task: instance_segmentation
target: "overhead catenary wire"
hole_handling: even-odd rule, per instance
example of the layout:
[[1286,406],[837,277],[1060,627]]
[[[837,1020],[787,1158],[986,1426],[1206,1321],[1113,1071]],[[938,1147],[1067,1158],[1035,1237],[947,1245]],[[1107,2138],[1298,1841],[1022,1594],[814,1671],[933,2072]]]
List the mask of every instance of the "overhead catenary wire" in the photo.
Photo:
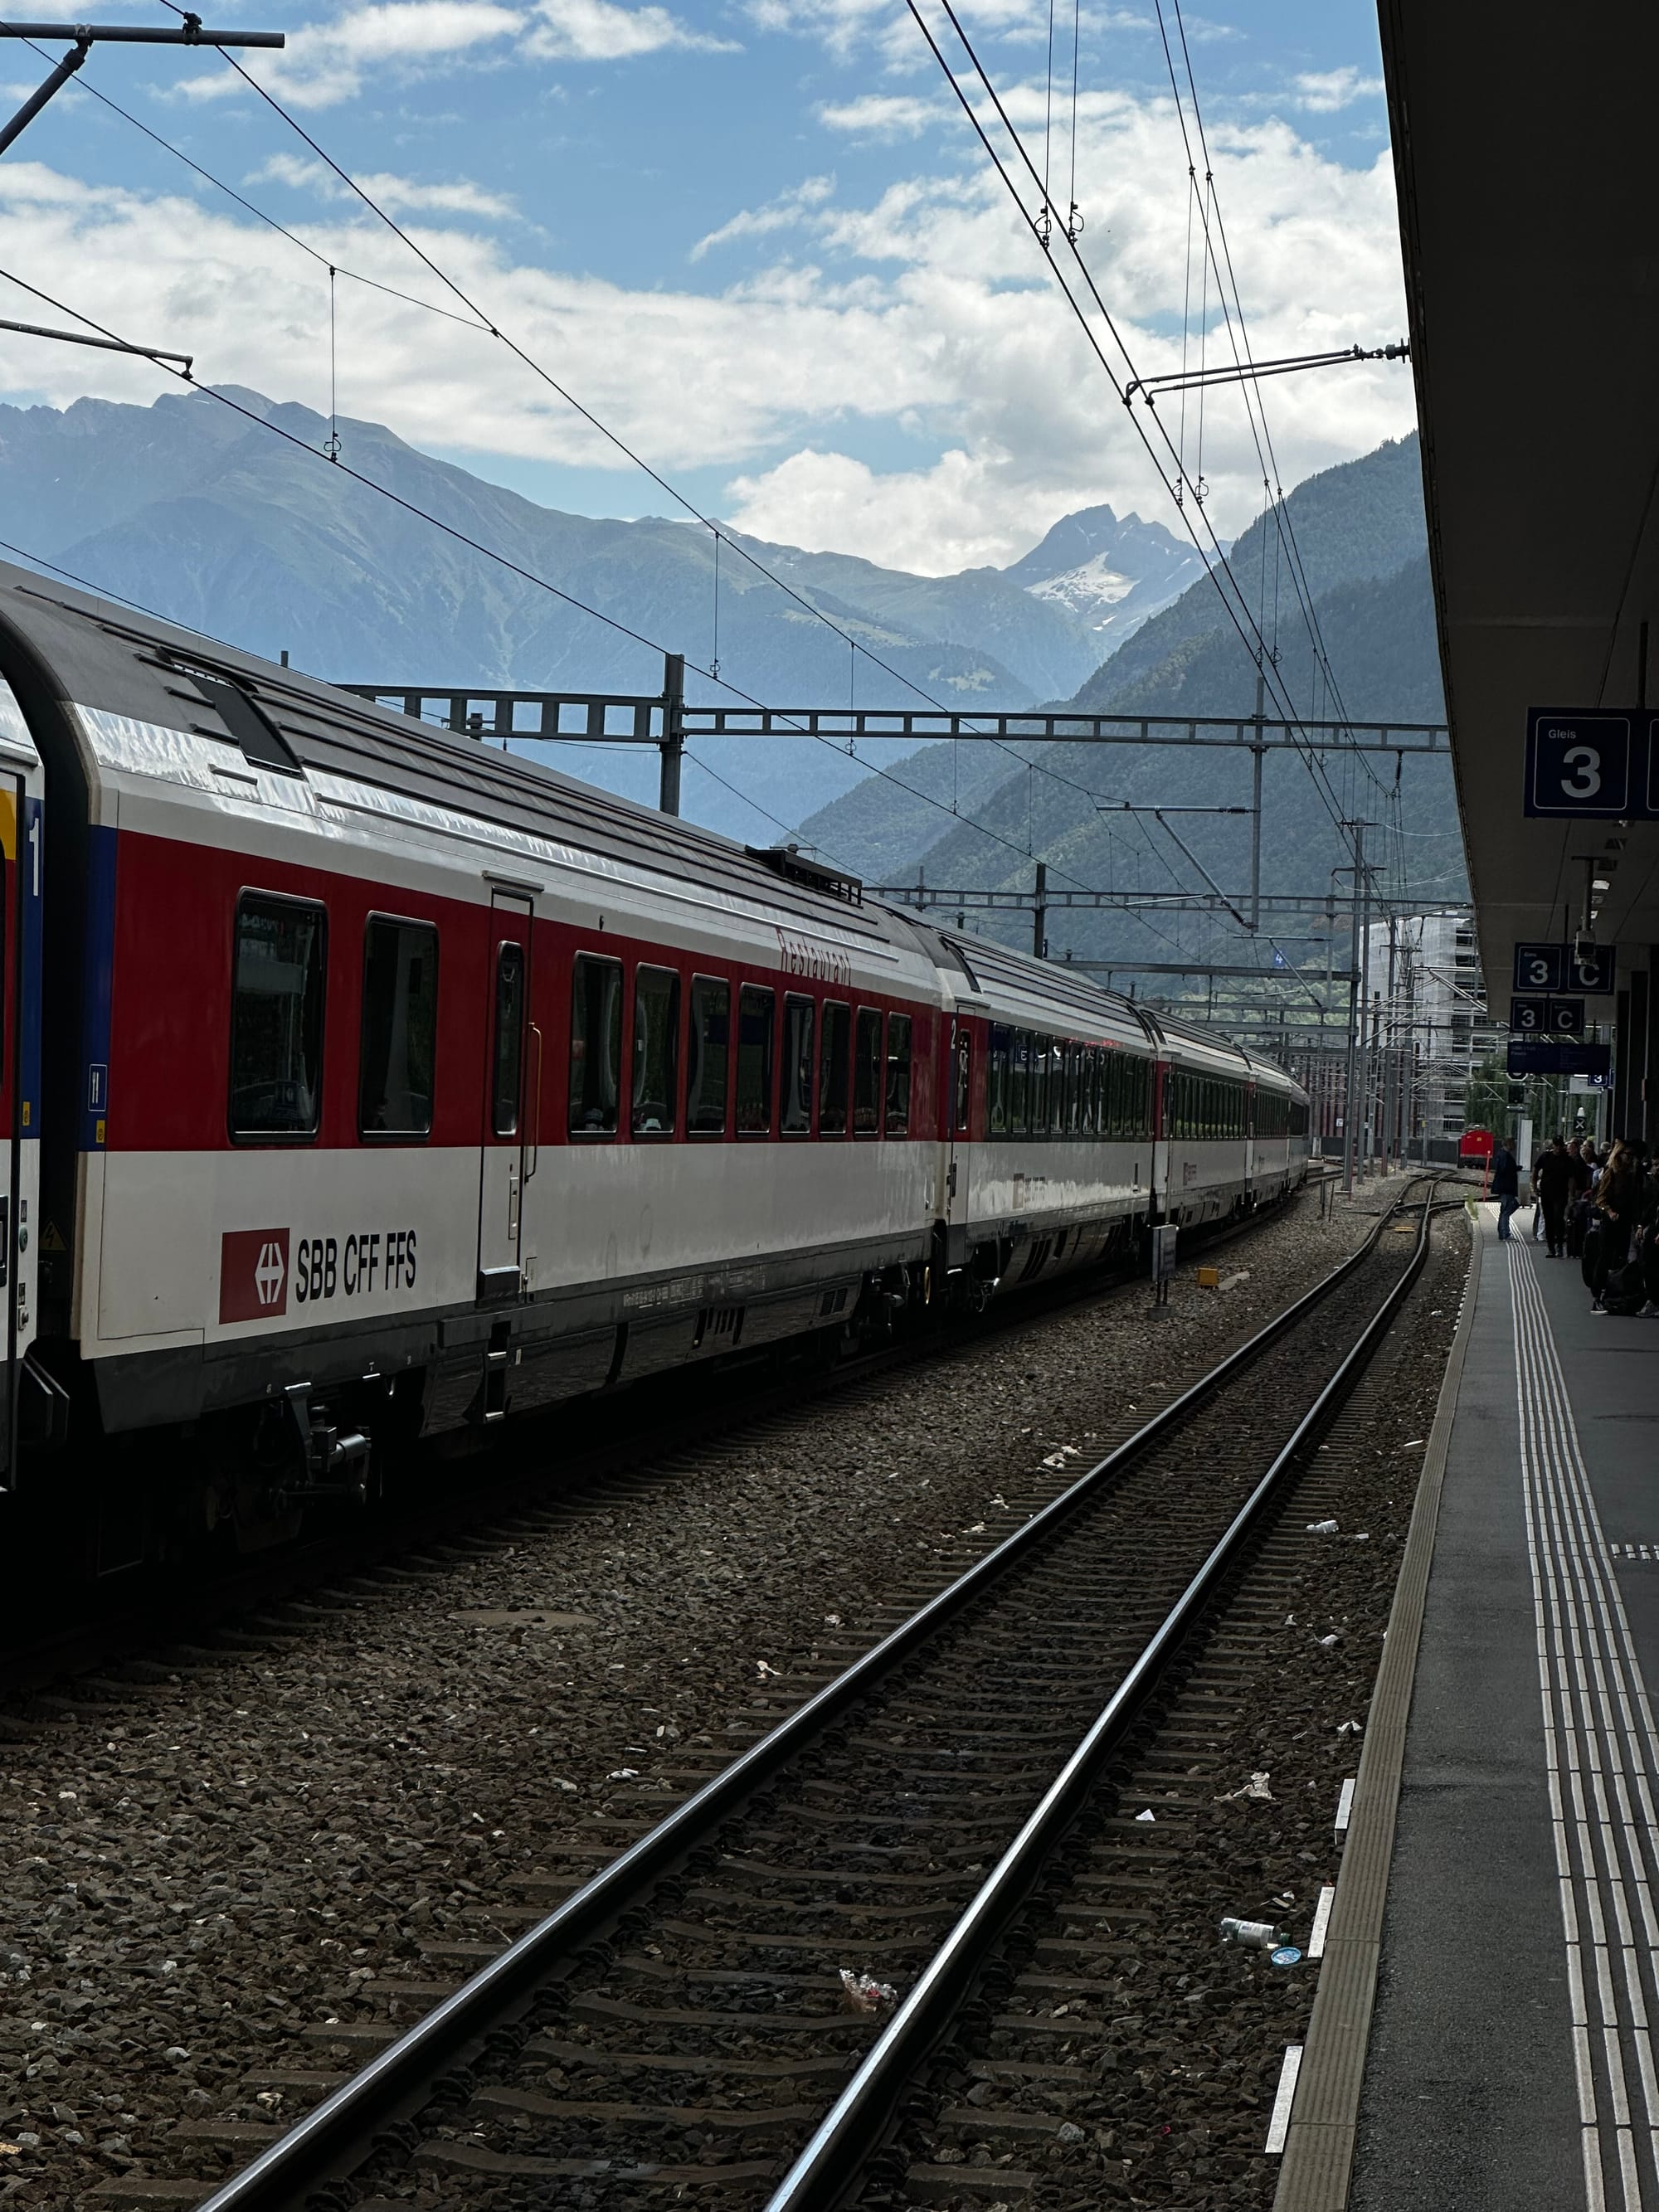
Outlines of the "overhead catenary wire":
[[[718,536],[718,526],[654,469],[552,377],[506,333],[498,327],[440,265],[376,203],[371,195],[337,162],[270,93],[230,57],[226,57],[245,82],[283,119],[309,149],[371,212],[393,233],[467,311],[465,315],[454,316],[449,311],[357,274],[331,262],[326,263],[332,270],[424,310],[436,313],[483,331],[506,344],[518,357],[631,462],[640,467],[693,517]],[[489,548],[471,538],[421,508],[355,471],[347,471],[375,493],[390,498],[412,514],[418,514],[486,557],[501,561],[506,566],[546,589],[578,611],[587,613],[636,641],[652,644],[654,650],[662,650],[653,641],[644,639],[629,625],[588,605],[574,594],[564,592]],[[841,628],[823,610],[775,574],[747,548],[738,543],[736,549],[749,563],[811,616],[831,629],[847,637],[849,649],[849,664],[855,668],[857,653],[862,649],[877,666],[917,696],[936,707],[941,705],[922,687]],[[271,217],[196,162],[104,94],[89,87],[94,95],[150,138],[187,164],[193,172],[222,190],[270,228],[277,231],[320,262],[327,259],[316,248]],[[1028,776],[1034,772],[1066,785],[1093,799],[1099,796],[1091,787],[1057,773],[1041,761],[1034,761],[1030,753],[1020,751],[994,737],[991,741],[1028,769]],[[933,805],[941,804],[875,763],[860,756],[863,765]],[[1072,149],[1073,177],[1075,173],[1075,156],[1078,26],[1074,23],[1073,89],[1073,142]],[[736,696],[759,705],[750,696],[716,674],[710,678]],[[1010,840],[1002,837],[981,823],[973,825],[993,842],[1006,845],[1011,851],[1019,850]],[[283,434],[279,427],[240,406],[237,410],[260,427]],[[232,404],[224,394],[200,386],[223,404]],[[185,14],[174,0],[163,0],[175,13]],[[1074,228],[1068,225],[1068,239],[1075,252]],[[697,670],[695,662],[690,664],[697,674],[710,675],[708,670]],[[1079,880],[1064,870],[1058,872],[1074,882]],[[290,437],[289,442],[301,443]],[[949,813],[954,810],[942,807]],[[1082,228],[1079,221],[1075,229]]]
[[[323,147],[265,87],[227,54],[232,68],[361,202],[465,307],[473,325],[499,341],[602,436],[712,535],[720,536],[720,526],[503,331],[470,295]],[[940,712],[951,711],[931,692],[857,637],[771,568],[738,538],[726,532],[726,542],[748,564],[810,616],[845,640],[854,659],[860,653],[890,678]],[[1101,795],[1091,787],[1029,757],[989,732],[975,732],[1012,759],[1093,801]],[[175,0],[161,0],[173,13],[185,13]]]
[[[330,268],[331,274],[337,273],[404,302],[483,331],[502,342],[628,459],[643,470],[672,497],[714,535],[716,562],[720,532],[717,526],[597,417],[492,323],[486,314],[369,195],[288,112],[280,101],[232,60],[232,65],[255,92],[290,126],[312,151],[429,270],[459,301],[467,313],[460,315],[370,278],[333,262],[302,238],[257,206],[94,87],[88,85],[84,88],[151,140],[184,162],[192,172],[219,189],[264,224]],[[739,543],[736,549],[749,563],[808,612],[835,632],[846,635],[849,651],[849,674],[855,672],[857,654],[860,650],[886,673],[933,706],[941,706],[926,690],[841,628],[817,605],[782,580]],[[993,736],[989,740],[1012,759],[1028,769],[1028,778],[1032,772],[1073,789],[1093,802],[1102,795],[1092,787],[1054,769],[1044,763]],[[1078,64],[1080,17],[1074,4],[1072,169],[1074,216]],[[856,747],[849,744],[848,749],[864,765],[913,793],[915,788],[856,753]],[[717,666],[709,671],[695,669],[696,672],[707,675],[738,697],[750,696],[719,677]],[[571,594],[561,594],[568,603],[603,620],[610,620]],[[1074,246],[1076,233],[1082,228],[1079,219],[1067,224],[1067,237]],[[984,834],[1017,851],[1011,840],[999,839],[988,829]],[[184,13],[174,0],[162,0],[174,13]],[[337,421],[331,422],[331,444],[337,441]],[[628,625],[613,623],[613,626],[627,633]],[[849,687],[849,698],[856,696],[854,685]],[[929,794],[917,793],[933,805]],[[385,488],[371,485],[379,491]]]
[[[1352,845],[1352,832],[1339,799],[1323,771],[1293,701],[1267,659],[1264,643],[1226,554],[1200,502],[1194,500],[1210,550],[1200,540],[1199,528],[1182,501],[1175,501],[1190,538],[1206,563],[1228,617],[1246,647],[1259,662],[1295,744],[1313,773],[1316,787],[1345,842]],[[1036,225],[974,106],[950,67],[916,0],[907,0],[908,9],[1019,213],[1036,236]],[[1027,174],[1038,190],[1041,183],[1024,143],[950,0],[938,0]],[[1172,499],[1183,476],[1188,489],[1197,489],[1175,450],[1168,429],[1154,414],[1151,434],[1145,422],[1130,409],[1133,425]],[[1090,347],[1121,399],[1125,386],[1109,361],[1095,330],[1054,255],[1044,256]],[[1131,371],[1133,357],[1077,245],[1069,240],[1072,256],[1107,334]],[[1174,481],[1152,442],[1154,433],[1177,470]]]
[[[532,585],[657,654],[666,650],[659,641],[567,591],[514,559],[338,459],[330,464],[360,485]],[[298,451],[324,460],[317,448],[289,429],[252,410],[223,390],[198,382],[193,376],[161,364],[175,379]],[[0,277],[107,337],[118,336],[89,315],[1,267]],[[951,811],[944,803],[863,756],[855,756],[867,770],[947,815]],[[748,706],[766,712],[765,702],[726,678],[718,678],[688,657],[688,669],[713,681]],[[1029,856],[1018,843],[980,822],[969,825],[975,831],[1025,860]],[[834,739],[798,724],[793,731],[839,753]],[[1055,872],[1082,890],[1094,888],[1066,870],[1056,867]]]
[[[1291,563],[1292,580],[1317,672],[1322,675],[1340,717],[1346,720],[1346,711],[1324,641],[1316,602],[1283,489],[1262,394],[1248,371],[1255,368],[1242,296],[1237,279],[1221,210],[1179,0],[1173,0],[1188,88],[1205,166],[1205,201],[1200,204],[1206,262],[1214,260],[1221,305],[1237,370],[1241,374],[1248,421],[1265,478],[1271,462],[1274,495],[1273,507],[1276,541],[1286,547]],[[1154,0],[1162,43],[1191,177],[1194,167],[1183,101],[1160,0]],[[1343,803],[1343,814],[1351,818],[1354,811],[1351,787]],[[1365,761],[1364,769],[1380,791],[1383,785]],[[1345,781],[1352,785],[1352,766],[1348,766]],[[1210,217],[1213,217],[1215,238],[1211,237]]]
[[[1254,367],[1243,307],[1228,243],[1178,0],[1173,1],[1205,174],[1200,209],[1206,271],[1214,264],[1219,300],[1237,371]],[[1346,715],[1324,643],[1311,586],[1306,575],[1285,496],[1261,392],[1251,377],[1241,378],[1247,418],[1266,485],[1270,465],[1275,496],[1272,503],[1276,538],[1282,542],[1288,537],[1293,553],[1293,579],[1316,663],[1322,666],[1340,715]],[[1160,0],[1154,0],[1161,40],[1187,158],[1189,179],[1195,179],[1195,164],[1187,128],[1186,113]]]
[[[1194,500],[1215,557],[1209,557],[1182,501],[1175,501],[1196,549],[1204,559],[1229,617],[1246,647],[1252,653],[1285,716],[1289,734],[1302,756],[1335,827],[1351,850],[1355,845],[1352,825],[1272,659],[1229,561],[1200,501]],[[1045,245],[1038,227],[966,93],[949,65],[916,1],[906,0],[911,13],[1015,205],[1040,246]],[[1028,151],[950,0],[939,1],[1033,185],[1040,191],[1041,182]],[[1054,255],[1044,254],[1092,352],[1122,399],[1125,388],[1103,352],[1099,339]],[[1131,371],[1134,366],[1132,355],[1074,240],[1068,240],[1073,257],[1107,332]],[[1145,428],[1130,410],[1139,435],[1172,498],[1176,489]],[[1182,477],[1185,465],[1173,448],[1167,428],[1158,422],[1156,432]],[[1224,574],[1231,593],[1220,582]]]
[[[325,267],[330,265],[328,255],[206,167],[82,75],[72,79],[66,89],[94,99],[266,227]],[[418,309],[488,335],[485,325],[475,316],[459,314],[433,301],[425,301],[340,264],[337,275]],[[20,41],[44,60],[52,58],[32,40]]]
[[[1328,658],[1314,596],[1284,492],[1262,394],[1252,380],[1243,379],[1247,416],[1264,470],[1271,460],[1273,481],[1275,533],[1291,560],[1293,582],[1317,667],[1322,670],[1340,718],[1347,720],[1347,711]],[[1218,195],[1180,0],[1171,0],[1181,43],[1185,75],[1205,164],[1206,189],[1233,300],[1230,308],[1224,286],[1219,292],[1237,369],[1254,366],[1244,310]],[[1154,0],[1161,37],[1191,174],[1193,163],[1180,88],[1176,79],[1160,0]],[[1397,888],[1404,892],[1403,854],[1395,842]],[[1384,788],[1368,761],[1361,764],[1379,791]],[[1206,222],[1205,232],[1206,253],[1213,252]],[[1351,798],[1344,811],[1352,817],[1353,808]],[[1217,262],[1217,276],[1220,286],[1221,262]],[[1237,313],[1237,331],[1235,336],[1232,317]]]

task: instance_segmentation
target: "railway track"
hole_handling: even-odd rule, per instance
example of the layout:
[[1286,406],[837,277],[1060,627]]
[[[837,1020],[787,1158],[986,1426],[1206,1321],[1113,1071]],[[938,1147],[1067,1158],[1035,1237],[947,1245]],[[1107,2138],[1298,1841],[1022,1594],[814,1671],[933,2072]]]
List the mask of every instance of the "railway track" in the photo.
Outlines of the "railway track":
[[[10,1706],[91,1672],[144,1657],[159,1644],[210,1644],[220,1631],[343,1579],[463,1544],[556,1498],[582,1499],[629,1483],[641,1466],[733,1437],[813,1400],[854,1392],[900,1370],[1129,1287],[1139,1279],[1132,1263],[1066,1278],[997,1303],[950,1335],[918,1336],[826,1366],[809,1359],[757,1359],[754,1367],[657,1377],[634,1387],[625,1398],[574,1402],[506,1431],[458,1483],[453,1462],[427,1463],[404,1498],[380,1508],[337,1508],[318,1533],[274,1552],[239,1559],[193,1553],[174,1569],[136,1571],[87,1589],[55,1585],[45,1575],[17,1596],[0,1632],[0,1697]],[[1221,1249],[1281,1216],[1279,1206],[1192,1237],[1191,1250]],[[557,1435],[556,1464],[550,1473],[548,1436]]]
[[[386,2015],[319,2039],[373,2055],[349,2077],[286,2075],[248,2090],[268,2114],[321,2096],[298,2124],[206,2122],[177,2139],[175,2171],[128,2201],[204,2202],[211,2212],[285,2212],[306,2203],[507,2205],[558,2197],[597,2209],[698,2197],[801,2208],[845,2200],[860,2184],[980,2202],[987,2185],[1007,2197],[1033,2178],[983,2141],[1083,2142],[1087,2131],[1042,2105],[1045,2085],[1062,2100],[1076,2057],[1051,2064],[1055,2024],[1006,2027],[1022,1971],[996,1955],[1030,1898],[1078,1875],[1103,1781],[1174,1686],[1219,1605],[1316,1476],[1318,1440],[1362,1376],[1427,1253],[1433,1188],[1407,1240],[1383,1216],[1362,1250],[957,1579],[850,1662],[826,1642],[821,1683],[780,1682],[740,1755],[658,1770],[654,1788],[622,1771],[616,1797],[483,1912],[478,1972],[461,1987],[389,1979],[375,1990]],[[1164,1850],[1178,1831],[1178,1792],[1145,1825],[1133,1847]],[[1110,1931],[1076,1994],[1085,2011],[1111,1980],[1100,1960],[1123,1940]],[[942,2053],[965,2099],[959,2112],[924,2082]],[[200,2170],[259,2144],[252,2163],[222,2185]],[[453,1973],[477,1962],[453,1944],[432,1963]],[[1091,1949],[1086,1905],[1080,1935],[1032,1939]],[[1022,2055],[974,2055],[1002,2034]],[[640,1802],[664,1816],[638,1837]],[[959,2139],[976,2128],[972,2166]]]

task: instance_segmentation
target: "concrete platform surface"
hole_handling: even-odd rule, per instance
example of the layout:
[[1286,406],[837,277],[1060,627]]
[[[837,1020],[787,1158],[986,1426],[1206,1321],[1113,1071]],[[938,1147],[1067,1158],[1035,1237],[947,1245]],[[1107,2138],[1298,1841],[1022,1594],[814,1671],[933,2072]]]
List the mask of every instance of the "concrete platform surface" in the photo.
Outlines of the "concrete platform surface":
[[1349,2204],[1352,2212],[1659,2211],[1659,2083],[1649,2022],[1659,2014],[1659,1745],[1647,1685],[1659,1679],[1659,1320],[1592,1316],[1577,1261],[1547,1259],[1543,1245],[1495,1239],[1495,1208],[1484,1207],[1474,1308],[1450,1437],[1410,1718]]

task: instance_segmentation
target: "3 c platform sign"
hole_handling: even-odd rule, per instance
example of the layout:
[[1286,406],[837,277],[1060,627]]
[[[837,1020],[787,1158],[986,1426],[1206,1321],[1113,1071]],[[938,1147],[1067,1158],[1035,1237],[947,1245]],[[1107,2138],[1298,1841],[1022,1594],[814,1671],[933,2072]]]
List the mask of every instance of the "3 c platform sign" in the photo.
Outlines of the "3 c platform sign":
[[1533,708],[1528,713],[1523,811],[1528,817],[1623,820],[1659,820],[1659,714],[1649,708]]

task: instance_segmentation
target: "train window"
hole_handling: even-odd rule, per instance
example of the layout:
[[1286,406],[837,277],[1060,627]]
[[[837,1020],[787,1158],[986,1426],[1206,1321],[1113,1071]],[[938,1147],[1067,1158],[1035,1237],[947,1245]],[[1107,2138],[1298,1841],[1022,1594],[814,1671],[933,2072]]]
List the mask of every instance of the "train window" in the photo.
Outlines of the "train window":
[[228,1121],[233,1138],[304,1139],[314,1136],[319,1127],[326,956],[326,915],[320,906],[253,892],[239,898],[235,920]]
[[1084,1125],[1083,1099],[1087,1060],[1086,1048],[1077,1043],[1067,1043],[1065,1048],[1066,1065],[1066,1127],[1068,1133],[1075,1135],[1081,1132]]
[[680,978],[673,970],[641,965],[635,974],[631,1084],[631,1127],[635,1135],[649,1137],[673,1133],[677,1118]]
[[430,925],[371,916],[365,927],[363,993],[360,1036],[359,1130],[363,1138],[426,1137],[432,1127],[437,1000],[437,931]]
[[740,1134],[769,1134],[772,1125],[776,995],[771,989],[744,985],[739,993],[737,1114],[737,1127]]
[[1030,1032],[1018,1030],[1013,1033],[1009,1092],[1009,1131],[1015,1134],[1024,1134],[1027,1129],[1033,1040]]
[[698,976],[692,979],[688,1048],[687,1132],[696,1134],[724,1134],[726,1121],[730,999],[730,985],[723,980]]
[[497,1138],[518,1134],[520,1114],[526,963],[523,946],[514,942],[502,942],[497,947],[492,1092],[492,1130]]
[[810,1131],[812,1097],[814,1024],[815,1008],[810,998],[787,994],[784,1003],[781,1127],[785,1133],[805,1133]]
[[617,1128],[621,1083],[623,971],[620,961],[579,954],[574,962],[571,1003],[568,1123],[572,1136],[613,1134]]
[[1088,1048],[1085,1055],[1085,1089],[1082,1126],[1085,1135],[1094,1137],[1099,1134],[1100,1092],[1103,1067],[1103,1054],[1099,1048]]
[[908,1133],[911,1080],[911,1018],[891,1013],[887,1017],[885,1105],[885,1133],[890,1138],[907,1136]]
[[997,1024],[990,1027],[987,1085],[988,1127],[990,1135],[1006,1135],[1010,1127],[1010,1097],[1013,1033],[1007,1026]]
[[823,1008],[819,1081],[818,1126],[820,1137],[842,1137],[847,1133],[848,1124],[848,1069],[851,1035],[851,1009],[845,1004],[827,1001]]
[[957,1133],[965,1135],[969,1133],[971,1101],[971,1036],[964,1025],[958,1025],[954,1041],[952,1127]]
[[1053,1046],[1051,1038],[1039,1035],[1033,1037],[1030,1060],[1030,1080],[1029,1094],[1029,1127],[1033,1133],[1046,1133],[1048,1124],[1048,1098]]
[[879,1133],[881,1100],[882,1016],[876,1010],[860,1008],[857,1017],[854,1060],[854,1129],[855,1134],[875,1134]]

